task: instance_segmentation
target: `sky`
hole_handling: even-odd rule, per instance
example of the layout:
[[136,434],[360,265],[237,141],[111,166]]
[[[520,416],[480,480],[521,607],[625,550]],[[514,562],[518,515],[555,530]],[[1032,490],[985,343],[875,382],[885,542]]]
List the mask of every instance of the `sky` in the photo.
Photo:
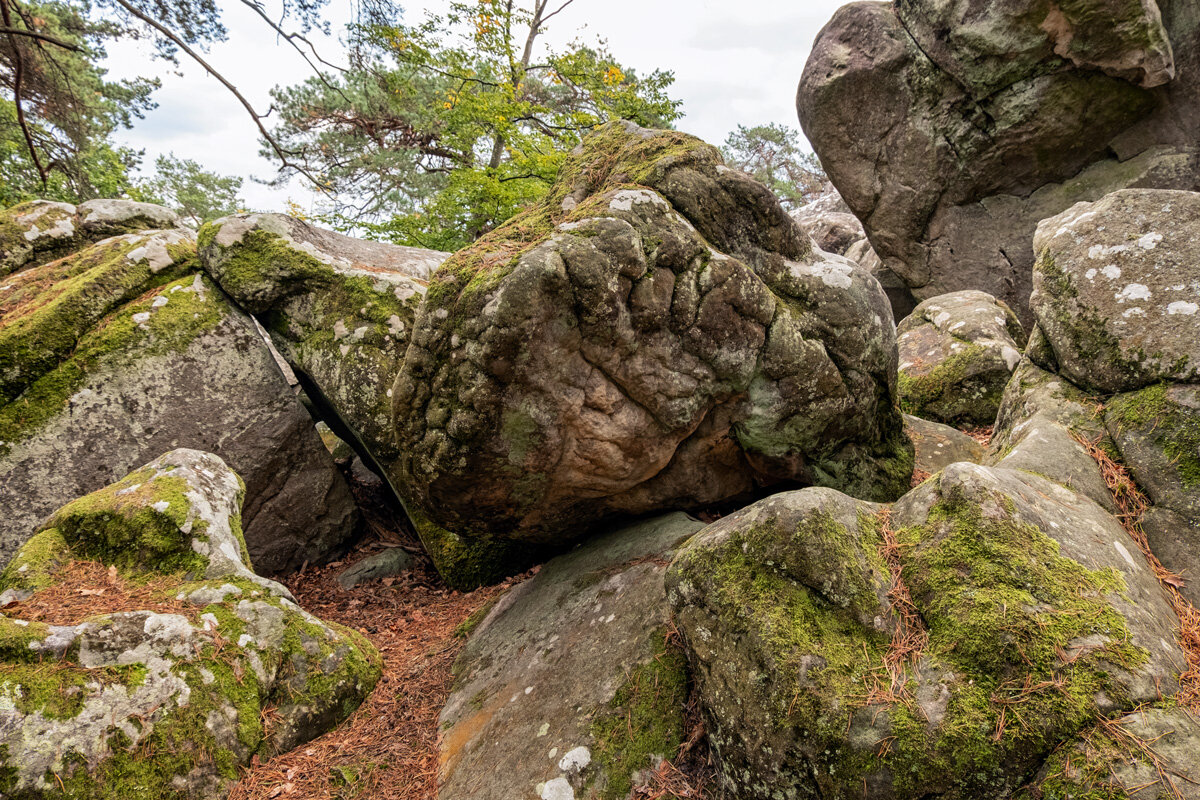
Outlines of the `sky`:
[[[549,45],[560,47],[576,39],[586,42],[605,40],[616,60],[643,73],[659,68],[676,73],[671,95],[684,102],[678,128],[719,145],[736,126],[775,122],[798,128],[794,104],[795,90],[816,34],[845,0],[599,0],[576,0],[549,23],[544,38]],[[251,180],[273,178],[273,164],[259,155],[258,134],[251,119],[236,99],[198,66],[181,59],[180,68],[150,59],[144,45],[130,43],[111,47],[107,64],[111,78],[157,75],[164,85],[154,94],[159,106],[130,130],[118,132],[117,141],[144,152],[143,173],[152,171],[155,157],[167,153],[197,161],[210,171],[244,177],[242,196],[251,210],[283,210],[289,201],[309,209],[313,197],[296,181],[283,190]],[[299,83],[313,73],[303,60],[243,4],[229,0],[221,4],[230,39],[213,46],[205,57],[260,109],[269,108],[269,92],[275,86]],[[343,51],[338,37],[351,12],[351,0],[330,0],[326,16],[333,24],[333,38],[313,37],[323,59],[340,64]],[[416,0],[404,5],[406,23],[422,20],[425,10],[445,7],[439,0]]]

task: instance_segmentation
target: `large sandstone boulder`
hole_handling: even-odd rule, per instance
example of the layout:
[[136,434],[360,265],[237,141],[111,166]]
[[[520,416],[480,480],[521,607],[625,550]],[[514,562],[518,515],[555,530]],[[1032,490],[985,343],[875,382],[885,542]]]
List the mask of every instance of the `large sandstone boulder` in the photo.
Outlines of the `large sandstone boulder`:
[[905,280],[919,300],[961,289],[982,289],[1010,305],[1027,322],[1032,257],[1027,244],[1038,222],[1082,200],[1097,200],[1111,191],[1129,187],[1200,190],[1200,157],[1195,134],[1200,128],[1200,7],[1182,0],[1093,0],[1065,4],[1028,0],[906,0],[897,3],[857,2],[841,8],[818,37],[800,83],[797,104],[801,123],[835,186],[863,225],[886,267]]
[[447,261],[433,278],[394,392],[398,445],[403,455],[391,478],[419,511],[456,534],[552,543],[585,536],[588,524],[612,515],[691,507],[731,498],[783,480],[828,485],[880,500],[902,494],[912,471],[912,455],[894,401],[895,344],[887,301],[876,281],[847,260],[813,253],[807,238],[764,186],[722,164],[717,150],[686,135],[613,124],[589,138],[571,158],[547,199]]
[[670,624],[662,579],[673,550],[705,525],[678,513],[645,521],[602,536],[546,564],[536,576],[503,595],[474,632],[455,666],[456,682],[440,717],[439,796],[443,800],[473,800],[622,798],[665,758],[673,758],[684,737],[684,707],[688,699],[686,665],[679,647],[666,641]]
[[1025,783],[1053,752],[1104,719],[1175,695],[1184,656],[1176,638],[1179,622],[1153,572],[1123,527],[1096,503],[1035,474],[957,463],[915,489],[886,514],[825,488],[778,494],[712,524],[680,551],[667,574],[667,590],[687,644],[725,786],[740,798],[813,797],[920,798],[1005,797]]
[[65,203],[38,200],[25,203],[0,211],[0,277],[29,266],[35,266],[65,255],[89,242],[94,242],[107,237],[149,229],[168,229],[180,227],[181,221],[174,212],[157,205],[124,200],[92,200],[77,206]]
[[383,465],[388,465],[397,458],[391,421],[391,391],[414,326],[415,312],[423,296],[428,275],[447,257],[445,253],[353,239],[280,214],[250,214],[224,218],[205,226],[199,236],[201,261],[206,271],[241,308],[256,316],[269,332],[274,343],[323,410],[341,419]]
[[936,421],[959,425],[990,426],[994,421],[1009,377],[1020,361],[1026,335],[1010,307],[985,293],[969,290],[936,297],[922,303],[898,325],[899,382],[901,405],[907,413]]
[[[224,797],[240,766],[292,748],[337,725],[361,702],[380,677],[380,657],[359,633],[319,620],[296,606],[286,589],[251,572],[239,523],[244,484],[217,456],[192,450],[175,450],[112,485],[59,509],[0,576],[7,605],[0,620],[0,791],[10,797]],[[70,602],[83,593],[86,603]]]
[[824,193],[813,201],[791,212],[791,217],[805,230],[820,250],[840,255],[846,255],[851,246],[865,239],[866,235],[860,222],[853,214],[831,185],[827,185]]
[[102,241],[71,256],[7,276],[0,292],[0,497],[6,512],[0,519],[0,560],[12,555],[49,512],[71,499],[106,485],[157,454],[182,445],[216,452],[244,476],[248,489],[244,511],[246,536],[256,567],[269,572],[299,567],[305,560],[318,561],[337,551],[353,531],[357,513],[348,489],[253,323],[197,270],[193,235],[183,229],[124,235]]
[[1049,346],[1058,372],[1080,387],[1103,393],[1134,391],[1158,381],[1200,381],[1200,282],[1196,267],[1200,252],[1200,194],[1192,192],[1129,190],[1116,192],[1093,204],[1079,204],[1039,225],[1033,245],[1038,256],[1030,305]]

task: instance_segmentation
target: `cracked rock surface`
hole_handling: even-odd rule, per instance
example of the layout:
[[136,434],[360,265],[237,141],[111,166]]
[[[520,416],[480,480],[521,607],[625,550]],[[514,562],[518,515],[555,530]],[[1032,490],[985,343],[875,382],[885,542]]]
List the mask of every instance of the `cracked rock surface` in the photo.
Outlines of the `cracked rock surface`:
[[439,525],[462,534],[558,544],[584,535],[589,524],[615,514],[690,507],[732,498],[781,481],[831,485],[865,497],[888,500],[903,492],[912,470],[912,456],[895,403],[895,343],[888,301],[877,281],[850,260],[813,252],[807,237],[764,187],[723,165],[717,150],[683,134],[611,125],[589,138],[573,156],[547,200],[448,260],[434,275],[394,392],[396,434],[404,457],[392,468],[392,479],[410,501]]

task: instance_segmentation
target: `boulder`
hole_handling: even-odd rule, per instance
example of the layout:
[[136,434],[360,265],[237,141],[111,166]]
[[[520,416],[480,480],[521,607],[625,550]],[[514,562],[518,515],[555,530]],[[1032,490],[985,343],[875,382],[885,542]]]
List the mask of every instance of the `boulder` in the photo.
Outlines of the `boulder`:
[[113,237],[66,258],[10,275],[0,296],[0,496],[7,511],[0,520],[0,561],[12,555],[45,515],[72,498],[99,489],[155,455],[180,445],[215,451],[244,477],[248,488],[243,520],[252,558],[259,569],[271,572],[319,561],[338,551],[352,533],[358,515],[348,488],[250,318],[234,307],[208,279],[196,273],[194,240],[188,231],[172,230]]
[[1123,461],[1153,504],[1173,511],[1200,525],[1200,385],[1161,383],[1139,391],[1111,397],[1105,407],[1105,422]]
[[798,88],[797,107],[802,127],[837,189],[863,225],[886,267],[902,278],[919,300],[966,288],[986,291],[1008,304],[1028,323],[1033,256],[1027,245],[1038,222],[1082,200],[1094,200],[1123,187],[1200,190],[1200,154],[1194,132],[1200,128],[1200,10],[1192,3],[1162,0],[1089,0],[1063,5],[1030,0],[904,0],[896,3],[862,2],[843,6],[818,36]]
[[[1003,397],[991,443],[991,462],[999,466],[1038,474],[1088,497],[1112,513],[1118,512],[1110,490],[1097,462],[1084,441],[1115,453],[1115,448],[1104,430],[1102,411],[1098,403],[1069,382],[1033,364],[1028,358],[1024,358],[1016,369]],[[1040,339],[1040,332],[1035,329],[1034,339]]]
[[1180,594],[1195,607],[1200,609],[1200,520],[1186,517],[1165,507],[1152,507],[1143,514],[1139,522],[1141,528],[1152,551],[1166,569],[1178,576]]
[[363,559],[339,573],[336,579],[341,588],[349,590],[367,582],[400,575],[412,567],[413,557],[402,547],[390,547],[385,550]]
[[161,206],[125,200],[92,200],[77,206],[65,203],[37,200],[20,204],[0,212],[0,277],[29,266],[35,266],[65,255],[89,242],[95,242],[107,237],[149,229],[170,229],[180,227],[181,221],[175,213]]
[[1047,798],[1126,797],[1136,800],[1200,800],[1200,724],[1191,710],[1183,708],[1150,708],[1104,723],[1084,733],[1078,740],[1054,755],[1040,771],[1030,788],[1034,796]]
[[223,218],[205,226],[199,234],[201,262],[211,278],[242,308],[258,318],[321,410],[338,417],[382,464],[388,465],[397,458],[391,421],[392,385],[399,371],[429,275],[447,257],[445,253],[353,239],[281,214],[249,214]]
[[941,422],[963,426],[989,426],[993,424],[1009,377],[1020,361],[1026,335],[1015,315],[1008,306],[983,292],[970,290],[952,293],[924,301],[898,327],[900,405],[910,414]]
[[885,266],[867,239],[861,239],[847,250],[846,257],[856,262],[874,276],[883,288],[891,306],[894,320],[898,321],[910,316],[918,304],[910,289],[901,278]]
[[867,238],[861,222],[856,218],[832,186],[827,186],[825,192],[815,200],[791,212],[792,217],[810,237],[820,250],[840,255],[846,255],[851,246]]
[[503,800],[532,797],[548,800],[622,797],[664,758],[672,758],[685,737],[684,707],[688,699],[686,665],[681,651],[666,638],[670,626],[662,579],[673,550],[705,525],[676,512],[612,532],[546,564],[535,577],[504,594],[473,631],[455,666],[456,682],[440,718],[439,797],[443,800]]
[[1029,303],[1051,350],[1057,372],[1083,388],[1106,394],[1140,389],[1161,380],[1200,382],[1200,286],[1195,267],[1200,254],[1200,194],[1192,192],[1128,190],[1112,193],[1096,203],[1081,203],[1039,225],[1034,243],[1038,258],[1034,273],[1034,290]]
[[964,462],[983,464],[987,454],[985,448],[974,439],[961,431],[946,425],[905,414],[904,419],[906,432],[914,444],[916,472],[927,476],[936,474],[953,463]]
[[782,481],[826,484],[882,500],[903,493],[912,472],[911,446],[904,437],[894,394],[895,344],[886,298],[876,281],[848,260],[812,252],[809,240],[765,187],[722,163],[718,150],[684,134],[612,124],[587,139],[570,159],[546,199],[451,258],[435,272],[395,389],[395,427],[402,458],[390,471],[393,481],[418,511],[457,535],[560,544],[585,536],[590,525],[611,516],[702,506]]
[[809,489],[772,496],[705,528],[677,554],[668,572],[667,589],[690,657],[725,788],[747,798],[860,796],[870,798],[1000,797],[1016,790],[1054,751],[1102,720],[1176,694],[1184,655],[1175,637],[1179,623],[1150,567],[1120,524],[1097,504],[1038,475],[968,464],[954,464],[898,501],[889,513],[826,489]]
[[[269,758],[331,729],[357,707],[381,676],[381,660],[373,647],[354,631],[319,620],[296,605],[285,588],[251,572],[239,522],[244,485],[222,460],[211,454],[182,449],[167,453],[118,482],[58,510],[0,576],[0,589],[19,598],[0,618],[0,771],[5,795],[27,798],[117,796],[219,798],[253,757]],[[64,606],[63,595],[90,594],[89,603]]]

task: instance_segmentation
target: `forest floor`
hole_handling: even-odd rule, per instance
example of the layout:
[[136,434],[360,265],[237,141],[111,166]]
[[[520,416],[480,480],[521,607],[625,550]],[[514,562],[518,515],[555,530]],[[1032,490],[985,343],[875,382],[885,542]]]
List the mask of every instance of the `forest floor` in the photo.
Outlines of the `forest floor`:
[[[439,716],[453,685],[452,665],[466,642],[465,623],[508,589],[534,575],[537,568],[497,585],[462,594],[446,587],[422,551],[418,540],[399,512],[362,484],[352,484],[369,533],[343,560],[280,578],[306,610],[325,620],[352,627],[368,638],[383,655],[383,675],[372,694],[345,723],[300,747],[262,763],[255,757],[229,795],[230,800],[273,800],[277,798],[313,800],[433,800],[437,797]],[[697,703],[694,695],[688,709],[690,735],[675,764],[664,762],[650,785],[636,790],[637,800],[707,800],[702,787],[712,778],[711,760],[704,742]],[[345,591],[335,577],[355,562],[388,547],[403,547],[415,555],[414,567],[399,577],[373,581]]]

